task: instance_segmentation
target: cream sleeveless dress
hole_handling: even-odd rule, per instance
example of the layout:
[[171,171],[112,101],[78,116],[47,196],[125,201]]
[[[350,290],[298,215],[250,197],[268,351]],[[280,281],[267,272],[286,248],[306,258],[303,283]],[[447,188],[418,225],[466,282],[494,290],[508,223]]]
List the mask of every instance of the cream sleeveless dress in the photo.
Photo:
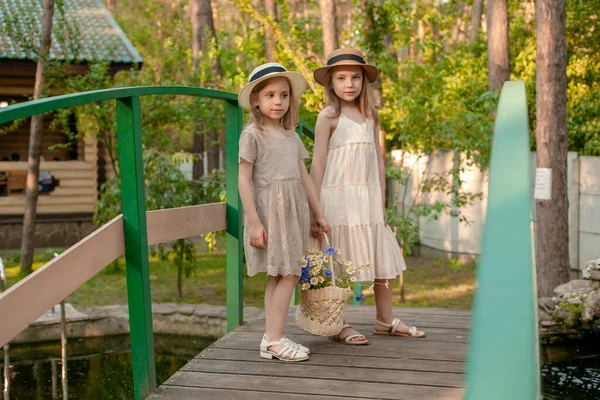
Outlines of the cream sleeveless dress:
[[268,242],[265,249],[259,249],[249,245],[249,226],[244,216],[244,248],[248,275],[252,276],[259,272],[265,272],[269,275],[301,275],[301,261],[310,233],[310,219],[307,195],[301,181],[298,161],[308,157],[308,153],[298,135],[293,131],[288,132],[289,136],[285,138],[278,138],[262,134],[255,125],[251,124],[242,131],[239,141],[239,160],[243,159],[253,164],[252,182],[254,199],[258,215],[268,234]]
[[[379,181],[378,162],[374,139],[373,120],[368,118],[365,123],[360,124],[340,114],[337,127],[329,140],[326,166],[321,191],[321,200],[326,218],[332,229],[331,242],[340,252],[341,259],[352,261],[355,266],[362,267],[359,281],[371,281],[375,279],[391,279],[399,275],[406,267],[400,248],[391,229],[384,224],[381,187]],[[368,263],[372,266],[366,267]]]

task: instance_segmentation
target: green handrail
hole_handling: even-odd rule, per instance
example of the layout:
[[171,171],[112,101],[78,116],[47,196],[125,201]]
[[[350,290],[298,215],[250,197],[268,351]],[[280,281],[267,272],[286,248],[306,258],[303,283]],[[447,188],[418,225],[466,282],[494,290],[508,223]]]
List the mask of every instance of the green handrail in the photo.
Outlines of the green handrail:
[[531,200],[528,115],[524,82],[505,82],[498,107],[493,140],[489,178],[488,208],[483,236],[482,250],[477,270],[473,323],[470,339],[466,385],[466,400],[478,400],[535,399],[540,398],[540,378],[536,307],[536,283],[532,249],[530,221],[531,215]]
[[0,110],[0,124],[23,118],[64,108],[102,101],[116,100],[117,131],[118,135],[121,192],[128,194],[122,198],[122,207],[125,248],[126,269],[134,390],[135,399],[144,399],[156,385],[150,285],[142,152],[140,97],[148,95],[184,95],[216,99],[226,101],[226,185],[227,253],[226,270],[227,302],[227,330],[231,330],[241,323],[243,315],[242,269],[242,225],[241,220],[242,210],[237,185],[237,165],[238,143],[242,120],[242,110],[238,103],[236,94],[208,89],[180,86],[148,86],[107,89],[52,97],[13,105]]

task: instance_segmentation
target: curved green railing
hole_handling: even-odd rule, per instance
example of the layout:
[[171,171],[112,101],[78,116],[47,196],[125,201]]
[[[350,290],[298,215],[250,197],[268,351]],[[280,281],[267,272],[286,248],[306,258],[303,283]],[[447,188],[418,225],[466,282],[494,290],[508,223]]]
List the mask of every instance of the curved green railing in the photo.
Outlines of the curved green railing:
[[237,183],[237,164],[238,142],[242,124],[242,110],[238,103],[236,94],[208,89],[180,86],[150,86],[118,88],[64,95],[16,104],[0,110],[0,124],[42,113],[95,102],[115,100],[118,138],[121,192],[129,194],[122,199],[123,229],[124,233],[127,287],[134,388],[135,399],[144,399],[156,385],[148,254],[142,149],[140,97],[150,95],[184,95],[209,98],[226,101],[226,216],[227,222],[226,235],[227,247],[226,272],[227,330],[232,330],[243,321],[242,271],[242,212]]
[[540,378],[536,307],[536,281],[532,250],[531,215],[531,194],[528,116],[524,82],[506,82],[503,88],[498,106],[491,155],[488,202],[481,254],[476,277],[477,286],[474,303],[473,322],[470,338],[466,386],[466,400],[479,400],[536,399],[540,397]]

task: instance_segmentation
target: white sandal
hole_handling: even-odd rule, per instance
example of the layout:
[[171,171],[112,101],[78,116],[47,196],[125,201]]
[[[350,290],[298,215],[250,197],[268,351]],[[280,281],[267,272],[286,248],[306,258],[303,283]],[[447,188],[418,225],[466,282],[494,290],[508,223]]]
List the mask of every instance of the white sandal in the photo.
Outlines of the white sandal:
[[398,332],[397,331],[398,326],[403,322],[398,318],[394,318],[391,324],[380,321],[376,319],[375,324],[388,328],[388,331],[378,331],[374,329],[374,335],[385,335],[406,337],[419,338],[423,338],[427,335],[423,332],[418,330],[416,326],[409,327],[408,333]]
[[[309,358],[308,354],[300,351],[295,348],[290,346],[287,341],[281,340],[276,341],[268,342],[267,341],[261,342],[260,351],[260,355],[262,358],[269,359],[277,358],[278,360],[286,362],[296,362],[308,360]],[[280,351],[269,350],[269,347],[276,346],[281,344],[283,347]]]
[[[282,342],[286,343],[291,347],[295,349],[305,353],[310,356],[310,349],[300,344],[295,342],[288,338],[284,336],[281,340]],[[262,344],[267,342],[266,336],[266,333],[265,333],[261,342],[261,347],[264,345]]]

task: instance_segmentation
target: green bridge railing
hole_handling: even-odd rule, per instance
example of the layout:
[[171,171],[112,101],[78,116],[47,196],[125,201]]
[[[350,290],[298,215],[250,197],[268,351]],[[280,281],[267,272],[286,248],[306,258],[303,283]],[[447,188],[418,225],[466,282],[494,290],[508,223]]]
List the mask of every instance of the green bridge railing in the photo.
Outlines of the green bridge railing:
[[531,214],[531,185],[528,117],[525,86],[524,82],[506,82],[503,87],[497,111],[489,173],[488,204],[480,259],[477,267],[475,300],[468,358],[466,389],[466,400],[539,399],[540,394],[539,344],[537,326],[537,301],[535,271],[532,249]]
[[[530,224],[531,202],[527,110],[524,84],[520,82],[505,83],[499,104],[492,151],[487,219],[484,232],[481,260],[478,267],[474,315],[469,351],[467,381],[467,399],[534,399],[539,397],[539,361],[535,309],[535,275],[532,258]],[[216,99],[226,102],[226,242],[227,330],[231,331],[243,321],[242,258],[242,212],[237,183],[238,138],[242,127],[242,111],[235,94],[207,89],[178,86],[151,86],[101,90],[54,97],[13,105],[0,111],[0,124],[42,113],[94,102],[116,100],[116,108],[121,191],[129,195],[122,197],[122,206],[134,389],[135,399],[144,399],[156,385],[148,256],[142,151],[140,97],[150,95],[184,95]],[[314,131],[301,121],[297,133],[314,138]]]

